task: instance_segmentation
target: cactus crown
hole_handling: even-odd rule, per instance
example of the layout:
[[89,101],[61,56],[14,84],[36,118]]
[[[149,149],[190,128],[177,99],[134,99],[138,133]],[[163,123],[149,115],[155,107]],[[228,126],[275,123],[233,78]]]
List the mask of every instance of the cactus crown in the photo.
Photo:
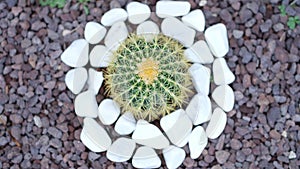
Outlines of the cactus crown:
[[183,46],[176,41],[164,35],[153,35],[153,40],[148,40],[143,36],[133,34],[127,38],[113,54],[113,58],[105,73],[106,87],[109,96],[119,103],[124,112],[129,111],[138,119],[144,119],[150,121],[157,119],[169,113],[177,107],[182,107],[182,105],[189,96],[191,84],[190,77],[188,73],[188,69],[190,65],[184,55]]

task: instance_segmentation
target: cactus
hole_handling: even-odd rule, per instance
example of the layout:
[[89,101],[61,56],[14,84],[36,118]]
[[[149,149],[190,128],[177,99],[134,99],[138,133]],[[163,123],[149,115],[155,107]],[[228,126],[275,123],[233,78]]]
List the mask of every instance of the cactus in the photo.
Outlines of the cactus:
[[123,110],[123,112],[129,111],[134,115],[136,119],[144,119],[150,121],[155,120],[168,114],[177,107],[181,107],[186,101],[192,91],[191,88],[191,80],[188,71],[190,65],[184,55],[183,46],[176,41],[162,34],[154,35],[153,39],[149,41],[143,36],[132,34],[125,40],[113,54],[112,61],[105,72],[106,88],[107,94],[117,102]]

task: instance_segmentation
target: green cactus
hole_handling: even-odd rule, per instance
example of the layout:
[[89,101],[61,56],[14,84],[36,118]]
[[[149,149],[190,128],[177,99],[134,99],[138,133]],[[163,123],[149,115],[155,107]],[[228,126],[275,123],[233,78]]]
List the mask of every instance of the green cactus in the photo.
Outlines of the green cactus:
[[133,34],[126,39],[114,53],[112,61],[107,68],[105,74],[106,88],[109,96],[115,100],[120,105],[124,112],[129,111],[138,119],[144,119],[150,121],[152,121],[168,114],[177,107],[182,107],[191,92],[191,80],[188,71],[190,65],[184,55],[183,46],[176,41],[164,35],[154,35],[153,39],[149,41],[143,36]]

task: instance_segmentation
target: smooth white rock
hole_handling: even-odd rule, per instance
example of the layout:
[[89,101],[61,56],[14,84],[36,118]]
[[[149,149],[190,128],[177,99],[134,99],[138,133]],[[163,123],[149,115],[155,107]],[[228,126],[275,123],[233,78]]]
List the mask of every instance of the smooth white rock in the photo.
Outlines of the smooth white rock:
[[121,116],[120,117],[117,121],[114,128],[117,133],[121,135],[127,135],[131,133],[135,130],[136,126],[136,120],[132,114],[133,113],[127,112],[125,113]]
[[88,91],[83,92],[76,96],[74,103],[74,106],[75,112],[78,116],[83,117],[87,117],[96,118],[98,114],[98,106],[94,92],[95,91],[90,90],[86,90]]
[[36,115],[33,117],[34,123],[38,128],[40,128],[44,125],[43,124],[40,117]]
[[199,9],[197,9],[192,11],[186,15],[182,17],[182,22],[188,26],[193,28],[198,31],[203,32],[205,27],[205,18],[203,12]]
[[208,138],[213,139],[217,138],[222,132],[225,128],[227,120],[227,117],[224,111],[221,109],[217,107],[214,111],[212,115],[211,119],[206,129],[206,134]]
[[126,138],[120,137],[122,138],[119,138],[115,141],[112,144],[108,149],[106,155],[109,160],[116,162],[124,162],[130,159],[132,156],[136,146],[135,140],[134,142],[132,139]]
[[103,74],[103,72],[99,72],[91,68],[89,70],[89,77],[88,82],[89,86],[89,90],[93,90],[95,95],[98,93],[100,88],[102,84],[104,79]]
[[194,63],[188,70],[191,76],[193,84],[195,88],[198,93],[203,93],[201,94],[207,95],[209,94],[210,82],[211,73],[210,69],[200,64],[196,63]]
[[114,100],[110,99],[104,99],[100,104],[98,108],[98,115],[101,122],[105,125],[110,125],[114,123],[116,121],[120,114],[120,107]]
[[293,151],[290,151],[289,154],[288,158],[291,159],[296,159],[297,158],[297,154]]
[[199,5],[201,7],[206,5],[207,4],[207,0],[200,0]]
[[221,85],[214,89],[213,94],[212,92],[212,97],[219,106],[226,112],[228,112],[232,110],[234,106],[234,102],[235,98],[234,97],[234,93],[231,87],[227,85]]
[[151,21],[146,21],[137,26],[137,35],[143,35],[148,42],[152,40],[153,40],[154,36],[158,34],[159,34],[160,31],[158,25],[155,23]]
[[139,24],[143,22],[149,18],[151,14],[151,11],[148,5],[143,4],[139,2],[130,2],[127,6],[126,8],[128,13],[128,21],[132,23],[133,24]]
[[218,57],[222,57],[226,55],[229,50],[228,38],[227,35],[227,30],[224,24],[220,23],[209,27],[210,28],[207,28],[204,34],[205,36],[206,41],[208,44],[214,56]]
[[120,8],[114,8],[106,12],[105,13],[102,17],[101,20],[101,24],[103,24],[105,26],[110,26],[116,23],[121,21],[125,21],[127,19],[128,15],[128,14],[124,9]]
[[103,127],[98,124],[94,119],[90,118],[85,118],[83,122],[83,128],[81,133],[80,138],[84,145],[92,151],[95,152],[102,152],[107,150],[110,146],[112,141],[111,140],[111,139]]
[[186,145],[188,141],[188,138],[192,130],[192,123],[190,119],[188,117],[183,109],[179,109],[161,118],[160,123],[161,128],[162,128],[168,137],[171,142],[175,145],[179,147],[182,147]]
[[166,18],[172,16],[176,17],[178,16],[182,16],[188,14],[191,8],[191,4],[189,2],[185,1],[158,1],[156,4],[156,13],[158,17],[162,18]]
[[192,159],[197,159],[200,155],[206,146],[208,142],[208,138],[202,126],[197,126],[197,127],[193,129],[192,134],[191,132],[189,143],[190,155]]
[[126,26],[124,22],[118,22],[114,24],[113,24],[109,31],[108,32],[106,37],[104,41],[105,44],[108,49],[113,51],[114,50],[118,48],[121,42],[122,42],[126,39],[128,35],[128,31]]
[[157,168],[161,166],[161,161],[160,159],[154,150],[155,149],[145,146],[142,147],[138,148],[132,159],[132,165],[136,168]]
[[194,95],[192,99],[188,105],[186,109],[186,112],[188,116],[189,116],[195,126],[196,125],[201,124],[210,120],[212,113],[212,109],[211,102],[208,96],[200,93],[199,93],[195,95]]
[[88,62],[88,54],[89,46],[88,42],[84,39],[79,39],[74,41],[73,41],[69,47],[62,53],[61,58],[62,61],[69,66],[74,67],[80,67],[85,66]]
[[176,18],[171,17],[169,18],[164,19],[161,25],[161,29],[163,34],[167,36],[171,37],[177,40],[181,43],[186,47],[191,47],[194,42],[194,40],[196,32],[194,29],[190,28],[182,23],[181,21]]
[[205,41],[201,40],[193,44],[190,48],[186,49],[184,53],[188,60],[191,60],[189,61],[199,63],[203,64],[206,64],[213,63],[214,59],[213,55],[212,55],[208,46]]
[[136,143],[151,147],[157,149],[161,149],[165,148],[169,146],[169,142],[168,140],[162,133],[159,129],[159,128],[152,124],[144,120],[138,120],[135,131],[133,132],[132,137],[136,142]]
[[216,58],[213,64],[213,75],[215,84],[218,85],[230,84],[231,83],[235,80],[235,76],[234,75],[229,68],[224,58]]
[[88,22],[85,27],[84,34],[85,39],[90,43],[93,44],[99,43],[104,37],[107,31],[105,27],[96,22]]
[[105,46],[101,45],[96,45],[92,50],[90,53],[90,62],[91,66],[98,68],[101,67],[107,67],[111,61],[112,59],[112,54]]
[[175,146],[172,145],[167,148],[163,150],[163,156],[164,158],[168,169],[175,169],[179,167],[183,162],[186,156],[186,154],[184,150]]
[[65,77],[65,81],[66,85],[70,91],[71,90],[74,94],[76,94],[80,93],[84,86],[86,82],[88,77],[86,69],[81,67],[82,68],[76,68],[69,71],[67,73]]

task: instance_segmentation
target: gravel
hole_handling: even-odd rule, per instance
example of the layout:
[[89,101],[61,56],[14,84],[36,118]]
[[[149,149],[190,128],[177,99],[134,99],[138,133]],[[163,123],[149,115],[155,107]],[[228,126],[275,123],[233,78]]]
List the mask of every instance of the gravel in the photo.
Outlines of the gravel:
[[[88,150],[79,139],[82,128],[82,118],[75,116],[73,103],[75,96],[66,87],[64,80],[65,75],[70,68],[61,62],[60,55],[72,41],[83,37],[84,25],[89,21],[100,21],[103,14],[111,8],[126,7],[128,0],[97,1],[93,0],[87,3],[90,13],[86,15],[79,4],[72,0],[62,9],[41,7],[34,1],[18,0],[2,0],[0,4],[0,121],[0,168],[6,169],[15,168],[49,168],[53,169],[66,168],[133,168],[131,162],[113,163],[107,159],[105,153],[95,153]],[[226,128],[219,138],[210,141],[198,159],[190,159],[188,146],[183,147],[187,155],[180,168],[211,168],[215,169],[224,168],[298,168],[300,164],[300,70],[299,62],[300,58],[300,25],[291,31],[287,25],[287,17],[281,15],[277,7],[283,4],[287,6],[286,12],[290,16],[299,15],[300,7],[300,1],[292,7],[287,5],[288,1],[271,0],[267,1],[207,1],[203,7],[199,7],[200,0],[190,0],[193,9],[200,8],[206,17],[206,27],[221,22],[225,24],[228,30],[230,49],[225,58],[231,70],[236,76],[236,80],[231,86],[234,91],[236,102],[233,110],[228,112]],[[143,0],[154,11],[156,0]],[[162,167],[166,167],[162,160]]]
[[215,155],[216,157],[216,161],[217,159],[218,163],[223,164],[227,161],[230,155],[230,153],[226,151],[222,150],[218,151],[217,151]]

